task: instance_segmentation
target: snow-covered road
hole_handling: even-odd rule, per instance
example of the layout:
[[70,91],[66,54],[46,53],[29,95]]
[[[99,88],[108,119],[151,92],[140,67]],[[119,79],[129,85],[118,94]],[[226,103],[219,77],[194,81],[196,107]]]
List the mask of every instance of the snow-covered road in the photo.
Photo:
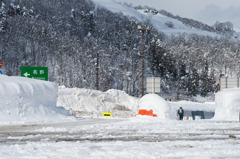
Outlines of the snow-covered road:
[[0,158],[12,158],[17,155],[20,158],[95,158],[179,158],[198,157],[209,158],[214,157],[219,158],[223,158],[227,157],[232,158],[240,156],[240,126],[239,122],[224,122],[207,120],[189,121],[162,121],[156,118],[142,118],[120,119],[100,118],[92,119],[80,119],[75,122],[41,124],[6,126],[0,126]]

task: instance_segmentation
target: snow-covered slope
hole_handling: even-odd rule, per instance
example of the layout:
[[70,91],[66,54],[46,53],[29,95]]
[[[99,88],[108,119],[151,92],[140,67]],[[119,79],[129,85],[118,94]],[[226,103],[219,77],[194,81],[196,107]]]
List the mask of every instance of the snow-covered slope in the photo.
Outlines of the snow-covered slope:
[[[153,25],[153,27],[159,30],[160,31],[165,33],[169,35],[173,34],[184,33],[189,33],[189,34],[193,33],[201,35],[217,36],[217,34],[210,32],[196,29],[192,28],[191,27],[184,24],[180,21],[163,15],[159,13],[155,14],[149,13],[144,12],[144,10],[136,10],[133,8],[128,7],[120,3],[113,0],[93,0],[97,6],[102,7],[104,7],[109,10],[113,12],[120,12],[127,16],[136,18],[137,19],[140,21],[143,21],[150,20]],[[167,22],[172,22],[172,23],[174,27],[172,28],[167,26],[166,23]]]
[[[210,32],[196,29],[192,28],[189,26],[185,25],[180,21],[163,15],[159,13],[155,14],[149,13],[144,12],[144,10],[136,10],[140,13],[151,20],[151,22],[155,28],[159,31],[166,33],[168,35],[180,33],[198,34],[201,35],[217,36],[217,34],[215,33]],[[171,27],[167,26],[167,22],[168,23],[171,22],[173,26],[174,27]]]
[[12,77],[1,75],[0,78],[0,102],[1,100],[0,109],[0,124],[19,123],[44,122],[61,121],[66,119],[69,114],[62,108],[56,107],[57,93],[57,86],[55,83],[38,80],[21,77]]

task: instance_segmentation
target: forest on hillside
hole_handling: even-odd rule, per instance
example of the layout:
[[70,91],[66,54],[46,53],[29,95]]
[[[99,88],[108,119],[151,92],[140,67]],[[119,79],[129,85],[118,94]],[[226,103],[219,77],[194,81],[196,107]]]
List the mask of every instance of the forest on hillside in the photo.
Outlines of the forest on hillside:
[[[142,46],[142,33],[136,28],[139,24],[147,26],[149,22],[139,22],[133,17],[127,17],[120,13],[113,13],[104,8],[96,7],[90,0],[67,0],[46,0],[37,1],[35,0],[0,0],[0,61],[4,62],[3,73],[10,76],[20,76],[20,66],[44,66],[49,68],[49,80],[70,87],[74,87],[96,89],[103,91],[110,89],[117,89],[122,90],[129,94],[137,97],[141,96]],[[230,36],[221,36],[216,37],[204,36],[193,34],[180,34],[168,36],[163,33],[154,30],[145,33],[145,77],[150,77],[152,76],[161,77],[161,89],[166,94],[176,94],[178,98],[200,94],[204,96],[213,91],[213,79],[216,84],[221,73],[228,76],[239,76],[239,70],[240,54],[239,47],[240,42]],[[97,76],[99,83],[97,87]],[[99,61],[99,67],[96,66]]]

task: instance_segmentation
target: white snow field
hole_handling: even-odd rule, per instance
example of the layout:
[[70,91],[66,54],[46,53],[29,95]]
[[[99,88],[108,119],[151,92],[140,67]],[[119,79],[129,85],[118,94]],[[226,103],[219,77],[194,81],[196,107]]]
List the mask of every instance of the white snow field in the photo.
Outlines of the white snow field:
[[[0,109],[0,159],[57,159],[77,159],[75,158],[87,159],[91,158],[98,159],[139,159],[146,158],[150,159],[173,158],[207,158],[211,159],[220,158],[240,158],[240,124],[236,117],[236,113],[239,109],[237,104],[240,99],[237,99],[239,89],[227,90],[217,93],[217,106],[215,107],[213,103],[200,103],[183,101],[177,102],[167,102],[161,98],[161,103],[167,104],[161,107],[164,111],[159,110],[158,117],[138,116],[134,116],[138,113],[140,99],[128,95],[124,92],[116,90],[110,90],[105,92],[76,88],[66,88],[62,86],[57,90],[57,86],[55,83],[19,77],[10,77],[2,75],[0,78],[0,98],[1,102]],[[168,113],[170,112],[174,113],[181,106],[186,110],[216,110],[217,117],[210,120],[190,120],[180,121],[175,118],[170,118],[167,116],[161,116],[162,112]],[[146,95],[152,100],[149,105],[154,105],[151,107],[144,107],[150,109],[155,107],[155,103],[159,105],[159,98],[154,95]],[[65,106],[66,110],[79,111],[79,117],[70,116],[62,107],[57,106]],[[103,110],[115,114],[111,117],[100,117]],[[150,99],[141,98],[145,103]],[[219,96],[223,100],[218,100]],[[231,118],[233,114],[236,118]]]

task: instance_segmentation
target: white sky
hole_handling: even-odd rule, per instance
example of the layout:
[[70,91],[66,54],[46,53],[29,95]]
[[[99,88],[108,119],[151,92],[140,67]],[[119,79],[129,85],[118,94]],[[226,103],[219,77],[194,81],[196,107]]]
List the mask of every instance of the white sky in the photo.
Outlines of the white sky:
[[[175,15],[181,15],[179,16],[195,19],[209,24],[214,23],[217,21],[232,21],[232,22],[236,21],[236,26],[240,15],[240,0],[116,0],[114,1],[131,3],[135,6],[136,5],[140,5],[144,6],[145,5],[156,8],[157,9],[163,9]],[[211,11],[214,9],[214,12]],[[240,22],[239,25],[240,27]]]

